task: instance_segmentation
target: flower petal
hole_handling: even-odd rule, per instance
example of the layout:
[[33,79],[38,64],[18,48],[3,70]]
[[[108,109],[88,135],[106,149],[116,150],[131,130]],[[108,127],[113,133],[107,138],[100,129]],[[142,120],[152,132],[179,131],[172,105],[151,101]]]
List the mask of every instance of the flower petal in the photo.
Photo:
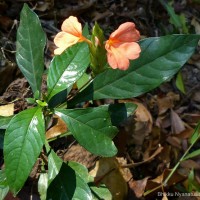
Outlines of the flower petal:
[[110,48],[110,52],[107,53],[107,57],[109,65],[114,69],[118,68],[122,70],[127,70],[129,66],[130,63],[129,62],[128,58],[124,56],[123,55],[123,54],[116,49],[112,47]]
[[[63,49],[64,47],[64,50],[69,47],[73,45],[74,44],[75,44],[79,41],[79,37],[77,37],[73,35],[63,32],[60,32],[55,36],[54,41],[55,45],[58,47]],[[57,51],[54,51],[54,54],[55,52],[59,52],[59,50],[55,50]],[[57,54],[59,53],[56,53],[56,55]]]
[[73,16],[70,16],[70,17],[66,19],[63,23],[61,27],[62,31],[63,31],[67,33],[71,34],[78,37],[82,36],[82,27],[81,23],[79,23],[77,18]]
[[56,49],[55,48],[54,53],[55,55],[59,55],[63,53],[64,52],[66,48],[65,47],[61,47]]
[[135,28],[135,24],[131,22],[127,22],[122,24],[121,24],[118,29],[111,34],[110,37],[111,40],[114,39],[114,41],[125,42],[134,42],[139,40],[140,36],[140,35],[139,31]]
[[138,58],[141,51],[141,49],[138,43],[134,42],[129,42],[131,43],[123,43],[116,48],[120,53],[127,57],[127,58],[132,60]]

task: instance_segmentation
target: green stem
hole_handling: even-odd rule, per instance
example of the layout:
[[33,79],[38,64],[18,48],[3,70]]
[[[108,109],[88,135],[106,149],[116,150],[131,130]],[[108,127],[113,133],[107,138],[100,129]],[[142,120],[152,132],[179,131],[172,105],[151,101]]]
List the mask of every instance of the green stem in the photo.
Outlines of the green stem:
[[[194,139],[189,147],[185,152],[182,157],[181,157],[179,161],[172,170],[163,183],[157,187],[145,192],[144,195],[145,196],[153,192],[162,187],[168,186],[167,185],[167,184],[170,179],[176,170],[179,166],[181,162],[185,159],[186,155],[188,154],[190,150],[193,146],[199,139],[200,138],[200,134],[198,134],[198,136]],[[194,134],[199,132],[200,127],[200,123],[199,122],[193,134],[194,136]]]

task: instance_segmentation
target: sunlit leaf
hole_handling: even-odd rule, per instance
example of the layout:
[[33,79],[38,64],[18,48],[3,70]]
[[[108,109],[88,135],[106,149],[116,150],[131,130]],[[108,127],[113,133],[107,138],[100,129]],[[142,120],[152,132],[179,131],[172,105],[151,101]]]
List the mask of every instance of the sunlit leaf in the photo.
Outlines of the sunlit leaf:
[[6,129],[7,128],[9,123],[13,117],[13,116],[6,117],[0,116],[0,129]]
[[46,173],[41,173],[38,181],[38,191],[40,195],[40,199],[42,200],[46,200],[46,196],[48,184],[48,174]]
[[117,130],[116,128],[112,126],[110,116],[108,112],[108,108],[105,106],[101,106],[101,107],[82,109],[66,109],[68,110],[60,109],[56,109],[55,114],[62,118],[73,135],[79,143],[81,145],[89,151],[97,155],[106,156],[114,156],[117,152],[117,150],[112,140],[112,139],[116,134]]
[[89,64],[89,52],[88,47],[86,43],[79,43],[75,45],[74,45],[66,50],[60,55],[55,56],[51,63],[50,67],[49,68],[47,81],[48,91],[48,100],[50,100],[53,96],[62,91],[66,89],[75,83],[83,74],[87,68]]
[[24,184],[29,175],[34,164],[36,160],[39,155],[41,150],[44,143],[45,135],[44,124],[44,120],[42,110],[39,106],[34,108],[28,109],[21,112],[11,119],[5,134],[4,147],[5,170],[8,184],[12,192],[15,194],[19,191]]
[[41,26],[38,16],[29,8],[27,4],[24,4],[20,17],[20,24],[17,32],[16,53],[16,57],[17,63],[24,76],[25,76],[29,83],[32,89],[33,93],[40,90],[42,80],[42,76],[44,68],[44,49],[46,42],[46,37],[44,32]]
[[190,57],[193,53],[200,37],[200,35],[170,35],[166,36],[152,38],[148,38],[140,41],[142,52],[139,58],[131,62],[129,69],[125,71],[109,69],[95,77],[94,81],[84,90],[71,101],[71,105],[81,102],[90,100],[105,99],[103,98],[121,99],[133,97],[136,97],[149,91],[157,87],[162,83],[167,80],[173,77]]
[[4,170],[0,170],[0,199],[2,199],[3,200],[6,196],[9,191],[9,187],[7,183],[5,172]]

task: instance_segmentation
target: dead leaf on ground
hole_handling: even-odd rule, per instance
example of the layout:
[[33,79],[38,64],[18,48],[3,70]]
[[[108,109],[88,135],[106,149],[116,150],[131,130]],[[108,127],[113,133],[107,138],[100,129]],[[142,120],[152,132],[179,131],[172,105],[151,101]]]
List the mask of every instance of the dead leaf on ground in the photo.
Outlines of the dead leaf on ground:
[[110,158],[101,158],[98,162],[97,160],[95,168],[91,171],[90,170],[90,175],[94,177],[95,179],[96,184],[103,183],[106,185],[112,194],[113,198],[113,200],[125,200],[128,192],[128,189],[127,184],[122,175],[120,167],[118,162],[116,158],[114,157]]
[[143,197],[142,196],[144,193],[146,187],[147,181],[150,177],[145,177],[144,179],[138,180],[133,180],[132,178],[130,182],[129,180],[129,186],[131,190],[133,190],[137,198]]
[[194,129],[192,128],[186,128],[186,129],[178,134],[177,137],[181,139],[187,139],[191,137],[194,132]]
[[200,166],[199,163],[195,162],[194,160],[188,159],[189,160],[185,160],[180,163],[180,166],[184,168],[186,168],[200,170]]
[[174,107],[174,103],[175,101],[179,101],[180,100],[180,96],[179,95],[172,92],[168,92],[170,93],[167,93],[167,95],[163,97],[159,97],[157,98],[158,110],[159,108],[158,114],[160,115],[164,114],[167,110]]
[[181,140],[177,137],[173,136],[168,136],[166,140],[169,144],[173,146],[179,148],[177,149],[181,149],[182,148],[181,144]]
[[[171,171],[170,169],[166,169],[162,174],[154,179],[150,180],[151,179],[148,179],[146,187],[146,191],[151,190],[160,186],[160,188],[159,188],[155,191],[157,194],[157,191],[162,191],[161,188],[161,186],[170,173]],[[186,179],[187,177],[188,176],[184,176],[180,175],[176,170],[169,180],[167,184],[168,187],[170,187],[170,186],[180,182]]]
[[134,163],[132,163],[128,164],[120,167],[125,168],[129,167],[127,168],[129,168],[138,166],[145,163],[149,162],[155,158],[155,156],[156,156],[162,151],[163,147],[161,146],[159,146],[155,152],[147,159],[143,161]]
[[172,109],[171,110],[170,114],[171,122],[171,129],[172,133],[177,134],[185,130],[185,128],[184,124],[182,120],[176,112]]
[[46,139],[49,139],[57,137],[62,134],[66,132],[68,131],[66,130],[68,130],[66,125],[65,123],[60,117],[56,116],[55,118],[54,116],[54,120],[55,120],[58,122],[46,132]]
[[152,117],[150,113],[146,107],[141,103],[135,100],[129,99],[127,100],[118,101],[121,103],[126,102],[131,102],[137,105],[137,110],[136,108],[135,115],[131,118],[130,118],[125,122],[124,123],[125,130],[127,131],[130,136],[129,145],[135,144],[136,145],[142,145],[145,137],[152,131],[152,126],[153,122]]
[[[62,155],[64,162],[71,161],[77,162],[85,166],[89,169],[93,168],[97,159],[97,156],[91,153],[78,144],[73,144],[75,145],[69,146],[71,147],[66,150],[65,151],[63,157]],[[61,154],[63,154],[62,152]]]
[[11,103],[11,104],[0,106],[0,116],[12,116],[14,113],[14,103]]

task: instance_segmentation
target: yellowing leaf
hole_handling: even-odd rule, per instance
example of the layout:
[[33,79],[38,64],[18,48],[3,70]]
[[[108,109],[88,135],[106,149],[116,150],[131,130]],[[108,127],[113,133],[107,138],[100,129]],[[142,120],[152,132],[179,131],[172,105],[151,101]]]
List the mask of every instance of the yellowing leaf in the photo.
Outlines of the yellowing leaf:
[[10,116],[14,114],[14,103],[11,104],[0,106],[0,116]]
[[95,179],[96,184],[101,183],[105,184],[112,194],[113,198],[113,200],[119,200],[126,199],[127,194],[128,190],[127,184],[123,177],[121,173],[121,170],[118,162],[116,158],[114,157],[110,158],[102,158],[98,161],[97,162],[95,168],[89,174],[96,178]]
[[60,118],[59,117],[55,117],[55,118],[57,121],[56,125],[50,128],[46,133],[46,139],[50,139],[58,136],[66,132],[68,131],[66,130],[68,130],[66,125],[64,121]]

